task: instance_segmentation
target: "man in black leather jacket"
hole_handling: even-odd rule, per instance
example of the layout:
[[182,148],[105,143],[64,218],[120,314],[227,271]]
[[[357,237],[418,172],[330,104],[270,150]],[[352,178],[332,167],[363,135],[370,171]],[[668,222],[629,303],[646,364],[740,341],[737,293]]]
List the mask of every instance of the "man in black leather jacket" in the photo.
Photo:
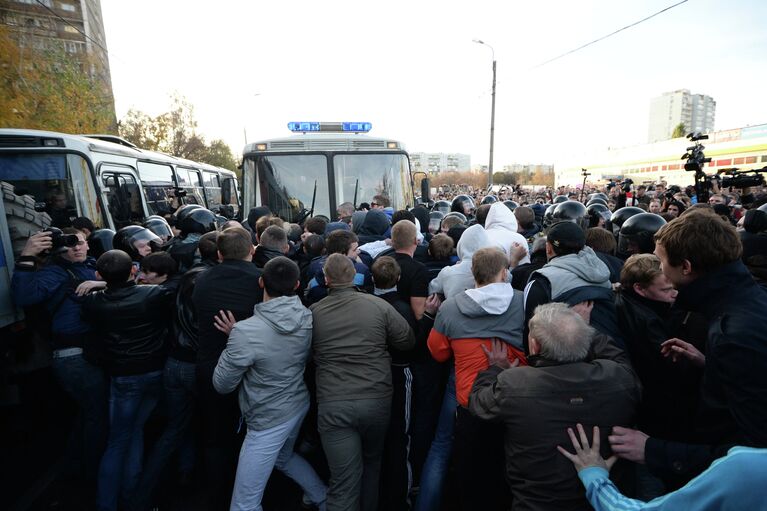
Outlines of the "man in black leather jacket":
[[111,250],[100,256],[96,266],[98,275],[107,282],[107,289],[85,296],[82,307],[83,318],[91,324],[94,345],[101,345],[104,365],[110,377],[110,430],[107,448],[99,467],[97,498],[97,509],[114,510],[118,508],[118,497],[129,498],[134,490],[141,470],[139,453],[143,451],[143,426],[156,405],[162,390],[162,370],[164,363],[164,344],[169,323],[172,294],[162,287],[154,285],[137,286],[133,280],[133,265],[129,255],[119,250]]

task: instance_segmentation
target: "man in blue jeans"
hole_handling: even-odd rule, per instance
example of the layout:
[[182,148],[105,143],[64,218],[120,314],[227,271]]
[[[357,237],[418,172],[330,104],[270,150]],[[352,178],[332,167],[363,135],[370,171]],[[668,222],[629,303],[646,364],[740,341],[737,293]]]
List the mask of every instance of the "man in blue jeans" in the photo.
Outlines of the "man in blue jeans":
[[162,390],[162,372],[165,356],[163,346],[168,327],[172,294],[167,289],[154,285],[137,286],[133,280],[134,269],[130,256],[119,250],[110,250],[97,259],[96,272],[107,284],[106,289],[86,296],[81,307],[83,316],[92,326],[92,342],[103,350],[103,363],[110,377],[110,397],[109,404],[110,426],[107,447],[99,467],[97,498],[97,509],[107,511],[118,509],[118,499],[124,504],[129,501],[136,487],[141,469],[143,452],[143,430],[145,422],[156,405]]
[[[226,347],[220,357],[213,375],[213,385],[218,392],[224,394],[232,392],[239,387],[239,406],[248,428],[240,453],[230,510],[261,511],[261,502],[268,479],[275,466],[301,486],[307,499],[322,511],[325,509],[326,487],[309,463],[292,450],[309,406],[309,394],[302,376],[310,353],[312,334],[312,315],[302,304],[295,292],[300,283],[300,272],[297,264],[282,255],[267,261],[258,285],[263,288],[263,302],[255,305],[253,316],[237,323],[231,329]],[[223,320],[230,319],[229,326],[233,323],[233,316],[223,315]]]

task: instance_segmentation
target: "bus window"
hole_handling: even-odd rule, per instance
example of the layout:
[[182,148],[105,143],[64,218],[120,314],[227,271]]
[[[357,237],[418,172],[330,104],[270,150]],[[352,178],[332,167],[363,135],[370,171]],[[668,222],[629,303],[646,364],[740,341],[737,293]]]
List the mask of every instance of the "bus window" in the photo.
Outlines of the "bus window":
[[178,179],[179,187],[183,189],[186,193],[183,199],[184,204],[197,204],[202,206],[206,206],[202,193],[202,183],[200,175],[197,171],[179,167],[176,167],[176,174]]
[[321,215],[331,218],[329,203],[327,161],[325,155],[265,155],[259,157],[257,163],[261,194],[261,204],[268,204],[276,215],[289,222],[296,222],[305,213],[312,209],[312,203],[316,184],[316,197],[314,201],[314,216]]
[[102,173],[102,180],[107,197],[108,207],[116,228],[120,228],[144,220],[144,214],[142,205],[140,188],[134,177],[130,174],[109,171]]
[[168,165],[163,165],[145,162],[138,162],[138,169],[146,196],[148,206],[151,214],[162,215],[169,214],[175,207],[175,185],[173,181],[172,168]]
[[395,211],[407,208],[413,203],[408,182],[409,177],[407,157],[403,154],[336,154],[334,158],[335,186],[336,190],[336,203],[355,202],[355,194],[356,200],[355,207],[363,202],[370,203],[375,195],[384,195],[390,198],[391,206]]
[[220,179],[217,173],[205,171],[203,172],[206,197],[209,207],[212,210],[221,206],[222,202],[222,195]]
[[[0,155],[0,181],[4,181],[14,186],[14,194],[18,196],[28,195],[34,198],[34,204],[29,204],[32,216],[36,212],[47,212],[51,219],[51,225],[62,228],[71,226],[71,221],[78,216],[72,183],[70,168],[67,163],[67,154],[21,154],[19,155]],[[82,157],[71,155],[79,161]],[[99,223],[101,219],[91,219]]]

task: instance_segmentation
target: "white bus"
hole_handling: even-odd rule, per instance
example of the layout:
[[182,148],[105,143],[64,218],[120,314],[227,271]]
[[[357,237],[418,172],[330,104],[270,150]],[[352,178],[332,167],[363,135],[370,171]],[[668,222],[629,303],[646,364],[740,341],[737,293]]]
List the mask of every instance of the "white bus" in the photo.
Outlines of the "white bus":
[[272,212],[288,222],[300,222],[311,216],[323,216],[335,220],[337,206],[348,201],[356,207],[362,203],[370,203],[375,195],[386,195],[395,210],[408,208],[414,205],[413,182],[408,154],[400,142],[389,139],[375,138],[365,135],[371,128],[370,123],[339,123],[297,122],[288,124],[288,128],[295,134],[289,137],[269,139],[247,144],[243,154],[243,215],[247,216],[249,209],[258,206],[268,206]]

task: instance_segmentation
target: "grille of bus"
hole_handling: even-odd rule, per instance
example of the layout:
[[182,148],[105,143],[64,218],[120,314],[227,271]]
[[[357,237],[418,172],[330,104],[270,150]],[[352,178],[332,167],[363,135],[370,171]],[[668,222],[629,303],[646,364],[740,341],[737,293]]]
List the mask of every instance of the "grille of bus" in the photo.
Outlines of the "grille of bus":
[[386,141],[366,140],[326,140],[316,140],[276,141],[269,143],[269,149],[274,150],[334,150],[387,149]]

